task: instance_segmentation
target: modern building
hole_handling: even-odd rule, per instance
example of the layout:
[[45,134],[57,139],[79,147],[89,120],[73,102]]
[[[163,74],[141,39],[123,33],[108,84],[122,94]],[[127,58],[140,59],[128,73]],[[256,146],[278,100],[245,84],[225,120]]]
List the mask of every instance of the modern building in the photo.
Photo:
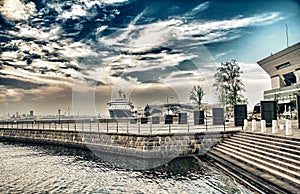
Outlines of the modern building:
[[296,95],[300,95],[300,42],[283,50],[282,50],[263,59],[257,62],[264,70],[270,76],[272,89],[270,90],[264,91],[264,100],[277,100],[280,108],[280,112],[282,113],[286,112],[290,112],[294,110],[296,105],[295,100],[296,102]]

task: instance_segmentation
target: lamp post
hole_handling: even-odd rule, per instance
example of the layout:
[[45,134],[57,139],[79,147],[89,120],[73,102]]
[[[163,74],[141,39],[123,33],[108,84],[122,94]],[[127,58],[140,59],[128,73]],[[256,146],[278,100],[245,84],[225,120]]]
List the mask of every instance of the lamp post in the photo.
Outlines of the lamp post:
[[290,119],[292,119],[292,110],[290,109],[292,109],[291,105],[292,107],[291,95],[289,95],[290,104],[289,107],[290,115]]
[[62,110],[58,109],[58,115],[59,125],[60,123],[60,111]]
[[168,100],[169,98],[173,99],[173,96],[169,96],[171,97],[167,97],[167,103],[168,105]]

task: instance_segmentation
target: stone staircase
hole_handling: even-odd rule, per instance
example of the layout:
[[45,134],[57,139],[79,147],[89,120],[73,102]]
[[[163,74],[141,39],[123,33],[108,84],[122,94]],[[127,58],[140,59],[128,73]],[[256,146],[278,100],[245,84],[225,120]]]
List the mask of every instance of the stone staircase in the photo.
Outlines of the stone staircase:
[[213,148],[208,154],[211,159],[215,160],[216,164],[223,168],[224,170],[231,169],[227,172],[253,185],[262,193],[300,193],[300,139],[289,137],[266,134],[247,132],[240,132],[228,138]]

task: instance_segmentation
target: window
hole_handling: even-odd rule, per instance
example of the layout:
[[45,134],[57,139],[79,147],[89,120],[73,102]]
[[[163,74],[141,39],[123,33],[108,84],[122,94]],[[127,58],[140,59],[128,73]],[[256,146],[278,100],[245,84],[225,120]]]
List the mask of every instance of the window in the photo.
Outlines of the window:
[[278,70],[291,66],[290,62],[285,62],[287,63],[284,63],[275,67],[277,70]]
[[286,86],[289,86],[293,84],[291,83],[296,83],[296,77],[293,72],[288,73],[283,75],[285,83],[286,83]]

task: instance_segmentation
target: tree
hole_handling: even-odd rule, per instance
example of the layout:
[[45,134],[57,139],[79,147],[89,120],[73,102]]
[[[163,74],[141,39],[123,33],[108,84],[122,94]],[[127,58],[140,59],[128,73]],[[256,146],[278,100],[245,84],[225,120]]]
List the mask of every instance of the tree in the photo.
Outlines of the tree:
[[233,111],[233,107],[235,104],[242,103],[246,103],[247,101],[244,97],[242,93],[244,90],[245,92],[244,85],[240,77],[240,74],[243,73],[240,69],[240,68],[236,60],[233,60],[229,62],[221,63],[221,67],[218,67],[216,72],[214,76],[216,80],[213,86],[215,89],[217,95],[220,102],[222,102],[228,115],[231,115]]
[[200,111],[202,103],[203,96],[204,98],[205,93],[202,87],[198,85],[199,86],[194,86],[192,90],[190,92],[190,100],[192,100],[196,105],[197,103],[197,107],[199,108]]

